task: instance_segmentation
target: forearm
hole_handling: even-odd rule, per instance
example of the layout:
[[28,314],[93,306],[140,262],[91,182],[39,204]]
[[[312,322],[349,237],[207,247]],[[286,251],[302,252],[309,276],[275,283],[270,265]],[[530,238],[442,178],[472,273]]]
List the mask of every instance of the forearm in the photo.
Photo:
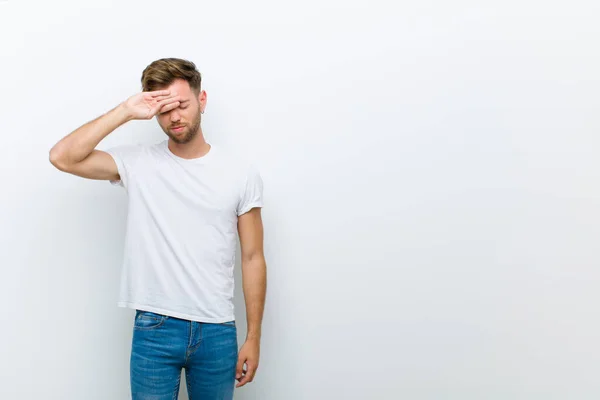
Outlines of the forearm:
[[242,261],[243,288],[246,306],[247,322],[247,339],[260,340],[261,334],[261,328],[265,302],[267,277],[266,279],[266,263],[263,255],[257,255],[250,259]]
[[59,141],[50,151],[50,158],[57,162],[65,164],[75,164],[85,159],[106,136],[123,124],[132,119],[122,104],[121,104],[97,118],[83,125]]

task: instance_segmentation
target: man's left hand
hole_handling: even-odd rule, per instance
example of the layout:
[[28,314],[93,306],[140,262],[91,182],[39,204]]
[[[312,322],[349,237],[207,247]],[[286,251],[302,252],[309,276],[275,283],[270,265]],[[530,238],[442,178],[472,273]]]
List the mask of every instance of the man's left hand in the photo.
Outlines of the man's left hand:
[[[253,381],[256,371],[258,367],[260,351],[260,344],[258,339],[247,339],[246,341],[239,351],[238,360],[236,371],[236,380],[238,380],[236,387],[244,386],[245,384]],[[243,369],[245,363],[246,369]]]

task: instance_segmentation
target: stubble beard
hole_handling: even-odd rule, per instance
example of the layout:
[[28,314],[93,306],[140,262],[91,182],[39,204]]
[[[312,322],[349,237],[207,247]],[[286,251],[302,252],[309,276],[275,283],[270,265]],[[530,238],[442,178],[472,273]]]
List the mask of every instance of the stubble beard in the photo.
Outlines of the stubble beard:
[[[197,116],[189,128],[187,132],[183,137],[177,136],[170,131],[169,127],[165,132],[170,138],[172,140],[176,143],[181,144],[186,144],[193,140],[198,133],[200,125],[201,120],[201,116],[200,107],[198,109]],[[184,129],[188,128],[187,125]]]

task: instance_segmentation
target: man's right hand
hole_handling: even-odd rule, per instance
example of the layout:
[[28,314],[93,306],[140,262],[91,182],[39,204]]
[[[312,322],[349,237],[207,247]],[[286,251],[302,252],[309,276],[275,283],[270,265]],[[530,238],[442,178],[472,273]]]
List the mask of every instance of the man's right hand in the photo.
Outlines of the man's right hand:
[[166,112],[176,108],[180,105],[180,96],[176,93],[169,90],[157,90],[159,91],[143,92],[139,93],[132,96],[123,102],[123,106],[129,116],[133,119],[152,119],[156,114]]

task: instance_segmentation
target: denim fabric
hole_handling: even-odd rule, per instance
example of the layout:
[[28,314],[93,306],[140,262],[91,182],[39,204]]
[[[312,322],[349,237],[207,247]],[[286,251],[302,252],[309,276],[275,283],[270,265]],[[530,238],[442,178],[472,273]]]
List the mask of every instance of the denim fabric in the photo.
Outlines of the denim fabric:
[[238,350],[237,334],[235,321],[220,323],[206,323],[189,321],[145,311],[136,310],[130,365],[131,392],[133,400],[176,400],[179,392],[181,369],[185,368],[187,387],[190,400],[231,400],[233,397]]

